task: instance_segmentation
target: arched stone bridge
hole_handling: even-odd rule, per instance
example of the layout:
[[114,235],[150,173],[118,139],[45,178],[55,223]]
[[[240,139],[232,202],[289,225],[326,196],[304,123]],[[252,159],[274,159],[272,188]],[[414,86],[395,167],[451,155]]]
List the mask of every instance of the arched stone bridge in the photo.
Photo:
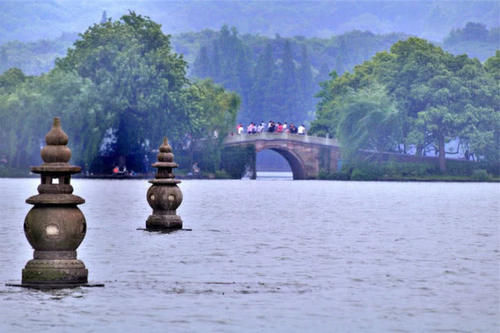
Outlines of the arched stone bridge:
[[[291,168],[293,175],[293,179],[308,179],[317,178],[320,170],[324,170],[328,172],[336,172],[340,158],[340,148],[336,140],[322,137],[310,136],[285,133],[276,133],[262,132],[264,133],[237,135],[228,136],[224,141],[224,146],[241,146],[254,145],[256,153],[268,149],[275,151],[282,155],[288,162]],[[253,178],[255,178],[255,158],[251,167],[253,168]]]

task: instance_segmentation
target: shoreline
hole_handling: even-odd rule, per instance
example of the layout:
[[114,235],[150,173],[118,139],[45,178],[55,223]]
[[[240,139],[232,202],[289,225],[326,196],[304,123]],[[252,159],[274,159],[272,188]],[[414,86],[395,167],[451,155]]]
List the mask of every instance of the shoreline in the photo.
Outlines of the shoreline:
[[[314,178],[301,180],[301,181],[316,180],[323,181],[364,182],[425,182],[429,183],[433,182],[452,183],[500,183],[500,178],[495,178],[484,180],[473,179],[469,177],[453,176],[444,176],[440,177],[420,177],[422,178],[415,177],[403,178],[367,179],[326,179]],[[144,180],[153,179],[154,175],[149,175],[139,174],[141,175],[131,176],[122,175],[118,176],[108,175],[88,175],[90,176],[79,175],[72,178],[77,179],[91,179],[114,180]],[[183,180],[241,180],[245,178],[238,179],[232,178],[218,178],[213,175],[198,177],[188,177],[176,175],[176,179]],[[0,179],[10,179],[33,178],[39,178],[39,175],[24,175],[22,176],[2,176]]]

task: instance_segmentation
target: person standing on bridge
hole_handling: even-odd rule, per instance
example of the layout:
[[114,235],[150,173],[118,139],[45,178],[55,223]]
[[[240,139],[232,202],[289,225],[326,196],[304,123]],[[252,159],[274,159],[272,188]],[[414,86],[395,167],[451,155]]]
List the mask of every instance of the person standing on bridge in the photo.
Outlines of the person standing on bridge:
[[275,131],[275,125],[274,121],[271,120],[269,124],[268,131],[269,132],[271,133]]
[[254,125],[252,121],[247,127],[247,134],[252,134],[254,130]]
[[305,127],[302,123],[298,128],[298,131],[297,131],[299,135],[305,135],[306,133]]
[[243,126],[240,122],[239,125],[237,127],[237,134],[240,135],[243,133]]
[[262,121],[257,127],[257,131],[258,133],[262,133],[264,129],[264,122]]

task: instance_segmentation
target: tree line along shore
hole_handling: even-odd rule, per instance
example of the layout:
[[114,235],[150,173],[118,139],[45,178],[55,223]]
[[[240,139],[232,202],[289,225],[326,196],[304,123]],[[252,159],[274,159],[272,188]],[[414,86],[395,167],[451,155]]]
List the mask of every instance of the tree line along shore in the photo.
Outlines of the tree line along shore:
[[[461,177],[465,179],[487,180],[498,178],[500,51],[482,61],[463,55],[454,55],[425,40],[400,34],[377,35],[367,32],[353,32],[327,40],[239,35],[235,29],[224,27],[219,31],[204,31],[196,34],[171,37],[162,32],[161,26],[150,19],[132,12],[115,21],[107,20],[91,27],[80,36],[48,72],[31,76],[17,68],[6,69],[0,77],[0,114],[2,121],[0,136],[0,176],[18,176],[27,174],[29,166],[39,164],[39,149],[52,116],[61,116],[67,132],[72,138],[73,163],[94,174],[108,174],[116,164],[123,164],[139,173],[147,173],[154,158],[153,149],[165,134],[169,137],[182,170],[189,172],[194,162],[209,177],[237,177],[243,173],[251,152],[246,150],[234,151],[223,149],[222,142],[238,121],[245,122],[251,119],[287,119],[296,123],[306,122],[311,134],[338,138],[342,145],[346,163],[336,174],[320,174],[323,179],[384,179]],[[408,164],[384,166],[379,163],[366,168],[367,161],[355,156],[360,149],[437,157],[438,163],[428,167]],[[489,29],[479,24],[468,23],[464,28],[452,31],[444,43],[449,45],[477,40],[487,44],[498,33],[498,29]],[[467,167],[451,167],[448,158],[452,154],[471,161]],[[0,56],[9,63],[15,49],[10,43],[0,46]],[[184,49],[186,58],[173,51],[172,39],[176,40],[178,49]],[[239,163],[227,162],[236,157]]]

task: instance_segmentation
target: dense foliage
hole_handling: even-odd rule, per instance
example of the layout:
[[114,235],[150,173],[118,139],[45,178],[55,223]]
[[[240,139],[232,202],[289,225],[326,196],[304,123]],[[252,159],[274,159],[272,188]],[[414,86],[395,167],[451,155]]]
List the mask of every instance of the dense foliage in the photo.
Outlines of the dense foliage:
[[[387,50],[396,42],[409,37],[403,34],[390,34],[382,35],[369,32],[353,31],[326,39],[301,37],[283,38],[277,35],[273,38],[255,35],[240,35],[235,28],[224,27],[219,31],[205,30],[194,33],[183,33],[172,37],[171,44],[177,53],[183,54],[184,58],[189,65],[188,77],[209,78],[240,95],[242,100],[241,111],[237,120],[246,123],[272,120],[299,123],[313,119],[315,106],[318,100],[314,97],[319,90],[319,83],[328,79],[328,72],[334,71],[340,74],[369,59],[377,52]],[[0,46],[0,71],[13,67],[21,68],[25,74],[36,75],[48,71],[55,56],[64,56],[66,47],[70,46],[72,35],[66,34],[55,40],[26,43],[12,42]],[[476,56],[482,61],[492,56],[499,47],[498,28],[489,30],[483,25],[476,23],[467,23],[463,29],[454,29],[445,40],[444,48],[455,53],[465,53]]]
[[498,93],[499,51],[483,65],[477,60],[465,56],[454,56],[418,37],[395,43],[389,52],[378,53],[369,61],[355,67],[353,73],[344,73],[341,77],[333,73],[331,79],[323,84],[316,119],[313,123],[311,131],[319,135],[337,136],[348,153],[363,149],[378,151],[394,151],[404,153],[414,153],[419,156],[438,153],[441,172],[446,169],[445,161],[446,149],[453,149],[454,153],[461,152],[468,158],[479,160],[499,161],[500,127],[500,98]]
[[406,180],[427,181],[431,180],[444,181],[488,181],[492,179],[498,179],[500,172],[499,163],[483,162],[474,162],[454,159],[447,161],[447,172],[443,175],[434,161],[429,159],[424,159],[417,162],[400,162],[392,160],[386,161],[373,161],[353,160],[342,165],[341,170],[333,173],[329,173],[322,169],[319,175],[319,179],[340,180]]
[[328,39],[284,38],[277,36],[273,38],[248,35],[239,35],[235,28],[230,29],[226,25],[217,33],[206,31],[195,35],[185,34],[176,37],[176,45],[186,45],[180,49],[190,57],[198,49],[191,44],[197,41],[199,49],[192,67],[191,75],[202,78],[209,77],[226,88],[238,92],[242,99],[242,107],[238,120],[244,123],[274,120],[300,123],[312,119],[316,102],[314,95],[318,91],[319,83],[327,78],[327,74],[331,69],[341,72],[352,68],[357,64],[368,59],[377,52],[388,48],[404,36],[400,34],[378,35],[368,32],[355,31]]
[[[53,115],[62,115],[64,127],[77,139],[71,141],[75,162],[94,172],[107,172],[116,162],[138,171],[145,170],[154,156],[151,152],[166,133],[175,147],[182,166],[188,168],[197,160],[205,171],[215,172],[221,166],[221,141],[234,124],[240,99],[222,87],[238,93],[241,97],[241,109],[237,120],[246,123],[272,120],[299,123],[314,119],[312,133],[337,137],[344,143],[345,157],[361,148],[378,151],[394,151],[419,155],[439,153],[444,170],[444,155],[458,152],[474,159],[498,161],[498,84],[500,77],[498,50],[498,28],[488,29],[484,24],[468,23],[462,28],[451,30],[442,47],[456,54],[463,52],[478,57],[484,64],[465,56],[454,56],[423,40],[415,38],[400,43],[409,36],[395,33],[380,35],[369,32],[354,31],[326,39],[297,37],[289,38],[241,34],[234,28],[223,26],[220,31],[205,30],[195,33],[184,33],[170,37],[161,32],[160,25],[147,18],[132,13],[113,23],[103,15],[102,22],[89,28],[66,54],[64,50],[76,36],[66,34],[55,40],[26,43],[10,42],[0,46],[0,71],[7,70],[0,77],[0,115],[4,120],[0,137],[0,165],[22,168],[39,161],[38,150]],[[33,76],[49,70],[56,55],[63,56],[48,74]]]
[[0,156],[3,164],[10,168],[24,168],[39,162],[39,150],[45,134],[50,127],[51,118],[57,115],[62,117],[63,128],[68,132],[73,153],[73,162],[92,172],[109,172],[114,165],[120,164],[136,171],[146,171],[155,155],[151,153],[159,144],[163,136],[167,135],[187,167],[191,167],[190,148],[203,140],[210,142],[212,151],[220,155],[220,140],[213,140],[225,136],[234,123],[239,105],[239,98],[208,81],[190,83],[186,77],[186,64],[182,57],[172,52],[169,37],[162,32],[159,24],[132,12],[113,22],[109,20],[91,27],[86,31],[68,52],[67,56],[58,60],[55,69],[47,74],[36,77],[27,77],[19,69],[11,69],[0,76],[0,116],[2,120],[0,135]]

